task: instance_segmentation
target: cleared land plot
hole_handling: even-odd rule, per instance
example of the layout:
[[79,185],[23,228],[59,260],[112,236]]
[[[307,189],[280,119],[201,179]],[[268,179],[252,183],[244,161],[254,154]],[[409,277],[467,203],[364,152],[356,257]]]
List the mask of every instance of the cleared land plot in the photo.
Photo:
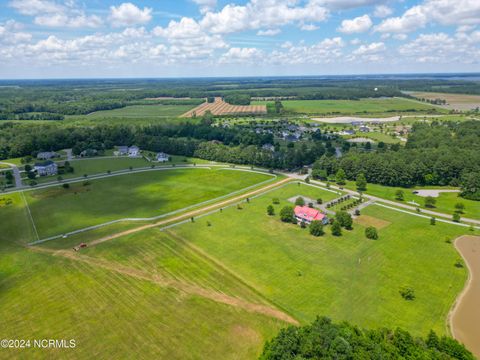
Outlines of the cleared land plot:
[[[447,214],[453,214],[456,203],[461,203],[465,206],[464,213],[460,215],[471,218],[480,219],[480,201],[476,201],[465,199],[459,196],[459,192],[440,192],[435,199],[436,201],[435,208],[428,208],[431,210]],[[396,193],[398,190],[402,190],[404,194],[404,200],[400,203],[407,203],[413,201],[417,204],[419,208],[425,208],[425,197],[413,194],[413,191],[425,189],[430,189],[451,190],[455,188],[443,187],[434,187],[430,186],[409,188],[391,187],[368,183],[367,189],[364,193],[390,200],[396,201]],[[352,181],[348,181],[346,187],[350,189],[356,189],[356,184]],[[411,202],[409,205],[413,205]]]
[[99,111],[89,114],[85,116],[93,119],[98,118],[156,118],[177,117],[194,107],[194,105],[133,105],[118,109]]
[[422,99],[435,100],[437,99],[446,100],[447,104],[445,105],[439,105],[447,109],[464,110],[471,110],[480,107],[480,95],[455,94],[445,93],[423,92],[409,92],[409,94],[417,98]]
[[61,185],[44,189],[33,190],[25,193],[34,220],[41,238],[57,235],[86,227],[124,218],[139,218],[156,216],[222,196],[273,178],[269,175],[256,173],[230,170],[186,169],[171,169],[173,170],[154,171],[118,176],[90,181],[90,185],[85,186],[81,183],[71,184],[69,189],[64,189]]
[[[413,102],[405,99],[397,98],[386,98],[370,99],[352,100],[289,100],[281,101],[286,111],[310,114],[348,114],[377,113],[423,111],[435,110],[435,107],[428,104],[423,104],[419,102]],[[253,104],[267,104],[267,102],[256,102]]]
[[233,105],[226,103],[221,97],[216,97],[214,102],[210,103],[206,102],[187,112],[180,117],[186,117],[203,116],[208,110],[214,115],[232,115],[265,114],[267,113],[267,109],[265,104],[248,105]]
[[[279,190],[254,199],[241,210],[230,208],[193,223],[184,224],[168,230],[197,246],[223,263],[273,302],[277,304],[302,322],[310,321],[317,315],[327,315],[339,320],[348,320],[361,326],[376,327],[380,326],[405,328],[417,335],[426,335],[431,328],[443,335],[446,331],[445,322],[448,311],[456,296],[463,286],[467,273],[465,269],[453,266],[459,256],[451,244],[444,241],[456,237],[466,229],[446,224],[429,225],[429,220],[372,205],[362,210],[363,214],[392,224],[379,230],[380,239],[376,241],[366,239],[363,226],[355,224],[353,231],[345,231],[342,237],[332,237],[327,226],[325,236],[316,238],[309,235],[308,230],[289,224],[281,223],[278,215],[281,208],[288,204],[287,199],[300,193],[312,198],[327,197],[324,191],[304,186],[290,185]],[[398,292],[402,286],[413,286],[417,298],[413,301],[405,301]],[[269,217],[266,213],[266,208],[271,202],[272,197],[281,197],[281,204],[274,206],[277,215]],[[208,220],[212,226],[205,226]]]

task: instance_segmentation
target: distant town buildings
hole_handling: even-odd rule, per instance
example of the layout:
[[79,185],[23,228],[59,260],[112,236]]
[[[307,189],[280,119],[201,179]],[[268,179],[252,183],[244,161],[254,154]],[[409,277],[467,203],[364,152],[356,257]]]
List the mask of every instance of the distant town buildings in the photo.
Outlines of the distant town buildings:
[[47,176],[56,175],[58,172],[58,165],[52,161],[48,160],[43,162],[35,163],[34,168],[35,172],[36,171],[39,176]]

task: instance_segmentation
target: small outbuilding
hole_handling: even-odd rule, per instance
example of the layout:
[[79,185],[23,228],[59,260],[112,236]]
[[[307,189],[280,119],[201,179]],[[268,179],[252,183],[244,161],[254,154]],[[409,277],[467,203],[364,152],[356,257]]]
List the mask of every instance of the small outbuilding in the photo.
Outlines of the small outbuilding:
[[169,155],[165,153],[161,152],[157,153],[156,157],[156,161],[159,162],[168,162],[169,160]]

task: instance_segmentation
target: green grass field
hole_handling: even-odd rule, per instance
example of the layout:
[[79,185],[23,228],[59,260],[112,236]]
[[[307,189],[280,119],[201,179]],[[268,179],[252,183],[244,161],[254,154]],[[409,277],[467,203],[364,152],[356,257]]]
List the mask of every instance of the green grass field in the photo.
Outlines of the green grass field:
[[[379,113],[388,113],[416,111],[427,111],[431,110],[442,111],[442,110],[430,105],[398,98],[374,99],[351,100],[289,100],[281,101],[286,111],[310,114],[359,114],[368,113],[372,114]],[[252,102],[252,105],[259,104],[264,104],[268,102]]]
[[[436,211],[447,214],[453,214],[455,210],[455,204],[459,203],[463,203],[465,206],[464,214],[462,216],[478,219],[480,219],[480,201],[475,201],[461,198],[458,193],[440,193],[436,200],[435,208],[429,208],[429,210]],[[426,198],[424,197],[413,194],[413,191],[423,189],[453,189],[455,188],[447,187],[429,186],[409,188],[392,187],[384,186],[377,184],[368,184],[366,193],[386,199],[396,201],[395,194],[397,190],[402,190],[404,193],[404,201],[401,203],[407,203],[411,200],[420,205],[418,207],[425,209],[424,203]],[[355,182],[351,181],[348,181],[346,187],[355,191],[356,187]]]
[[[363,226],[355,224],[353,231],[345,231],[342,237],[333,237],[328,228],[325,236],[316,238],[309,235],[308,230],[289,224],[281,223],[278,216],[280,208],[286,204],[285,199],[300,194],[314,198],[327,196],[324,191],[304,186],[290,185],[282,189],[254,199],[240,210],[233,207],[193,223],[184,224],[171,229],[173,233],[209,253],[268,298],[303,322],[308,322],[318,315],[327,315],[339,320],[347,320],[362,326],[375,327],[403,327],[418,335],[426,335],[431,328],[442,334],[446,333],[446,316],[455,298],[463,286],[468,272],[463,268],[457,268],[453,265],[460,257],[446,239],[452,239],[469,230],[446,224],[429,225],[429,220],[371,205],[361,213],[384,221],[389,225],[379,230],[380,239],[376,241],[365,239]],[[413,286],[417,298],[413,301],[405,301],[398,292],[402,286]],[[281,205],[275,205],[277,215],[270,217],[266,215],[266,208],[273,196],[283,199]],[[208,220],[212,226],[205,226]]]
[[131,106],[127,106],[123,108],[110,110],[98,111],[87,115],[88,118],[156,118],[177,117],[196,106],[197,105],[133,105]]
[[[72,359],[90,359],[93,352],[100,358],[231,359],[252,359],[258,356],[264,342],[274,336],[285,323],[279,320],[214,301],[170,287],[87,263],[32,250],[23,246],[34,234],[21,193],[7,194],[13,203],[0,208],[0,252],[2,259],[0,263],[1,316],[0,339],[76,339],[76,348],[63,350],[33,349],[1,349],[0,359],[24,358],[35,359],[53,358]],[[148,270],[169,274],[177,280],[190,279],[191,283],[204,286],[208,289],[221,289],[253,301],[259,297],[242,283],[189,248],[176,243],[156,230],[138,236],[136,245],[129,242],[130,238],[120,239],[118,249],[107,242],[98,248],[98,253],[112,262],[124,262],[133,268],[145,265]],[[124,244],[130,256],[124,259],[121,253]],[[93,257],[97,249],[92,249]]]
[[[164,163],[150,162],[143,158],[115,157],[103,158],[105,157],[96,157],[85,159],[70,160],[70,165],[74,168],[74,172],[61,175],[63,179],[77,178],[85,175],[91,175],[106,174],[108,170],[112,171],[127,170],[131,167],[134,169],[155,166],[155,167],[164,166],[170,166],[173,164],[180,165],[196,163],[197,164],[204,164],[209,162],[202,159],[191,158],[180,156],[172,156],[172,161]],[[58,175],[48,176],[37,177],[35,180],[39,183],[57,181]],[[24,181],[28,184],[29,180],[25,178]]]
[[269,175],[256,173],[229,170],[185,169],[165,170],[151,171],[135,174],[129,174],[102,179],[90,180],[90,185],[84,186],[82,182],[71,184],[69,189],[64,189],[61,185],[47,188],[29,191],[25,193],[40,238],[56,235],[93,225],[104,223],[113,220],[129,217],[150,217],[159,215],[183,208],[187,206],[197,204],[273,178]]

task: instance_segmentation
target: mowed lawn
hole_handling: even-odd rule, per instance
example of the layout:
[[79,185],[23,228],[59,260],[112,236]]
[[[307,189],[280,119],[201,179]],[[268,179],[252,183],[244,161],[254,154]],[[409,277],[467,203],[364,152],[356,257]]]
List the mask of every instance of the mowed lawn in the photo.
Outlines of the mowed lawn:
[[118,109],[99,111],[87,115],[88,118],[155,118],[176,117],[195,107],[197,105],[133,105]]
[[[429,225],[429,220],[372,205],[362,210],[362,214],[381,220],[388,226],[379,229],[380,238],[376,241],[365,239],[365,227],[355,223],[352,231],[344,231],[341,237],[332,236],[328,227],[324,236],[316,238],[309,235],[308,230],[280,222],[278,214],[288,198],[300,194],[314,198],[328,196],[324,191],[305,186],[291,185],[254,199],[240,210],[233,207],[193,222],[167,230],[199,247],[218,260],[265,296],[304,323],[312,320],[318,315],[325,315],[337,320],[347,320],[359,325],[369,327],[401,327],[411,331],[416,335],[426,335],[431,328],[445,335],[447,314],[457,295],[461,290],[467,277],[467,269],[454,267],[459,257],[451,243],[447,242],[468,231],[467,229],[438,222],[435,226]],[[412,301],[403,300],[399,292],[403,286],[413,287],[417,298]],[[274,197],[282,198],[281,204],[275,206],[276,215],[271,217],[266,214],[266,209]]]
[[124,218],[139,218],[156,216],[219,197],[274,178],[270,175],[265,174],[224,169],[193,169],[172,169],[151,171],[134,174],[129,174],[94,180],[90,180],[90,185],[85,186],[82,182],[71,184],[69,189],[65,189],[60,185],[52,187],[25,192],[26,197],[40,238],[61,234],[86,227]]
[[[436,203],[434,208],[427,208],[430,210],[453,215],[457,203],[462,203],[465,207],[464,213],[460,215],[471,218],[480,219],[480,201],[471,200],[460,197],[458,192],[456,193],[440,193],[438,197],[435,197]],[[390,187],[377,184],[368,184],[366,193],[386,199],[396,201],[396,191],[401,189],[404,193],[404,199],[403,203],[410,205],[408,202],[413,201],[419,205],[418,207],[426,209],[424,205],[425,203],[425,197],[414,194],[412,191],[424,189],[455,189],[449,187],[427,186],[410,188]],[[347,182],[347,187],[354,190],[356,187],[353,181]]]
[[[311,114],[334,114],[332,113],[344,114],[377,113],[414,111],[426,111],[434,109],[439,109],[427,104],[423,104],[419,102],[396,98],[380,98],[376,99],[370,98],[357,100],[284,100],[282,103],[286,111]],[[266,102],[252,102],[252,105],[268,103]]]

